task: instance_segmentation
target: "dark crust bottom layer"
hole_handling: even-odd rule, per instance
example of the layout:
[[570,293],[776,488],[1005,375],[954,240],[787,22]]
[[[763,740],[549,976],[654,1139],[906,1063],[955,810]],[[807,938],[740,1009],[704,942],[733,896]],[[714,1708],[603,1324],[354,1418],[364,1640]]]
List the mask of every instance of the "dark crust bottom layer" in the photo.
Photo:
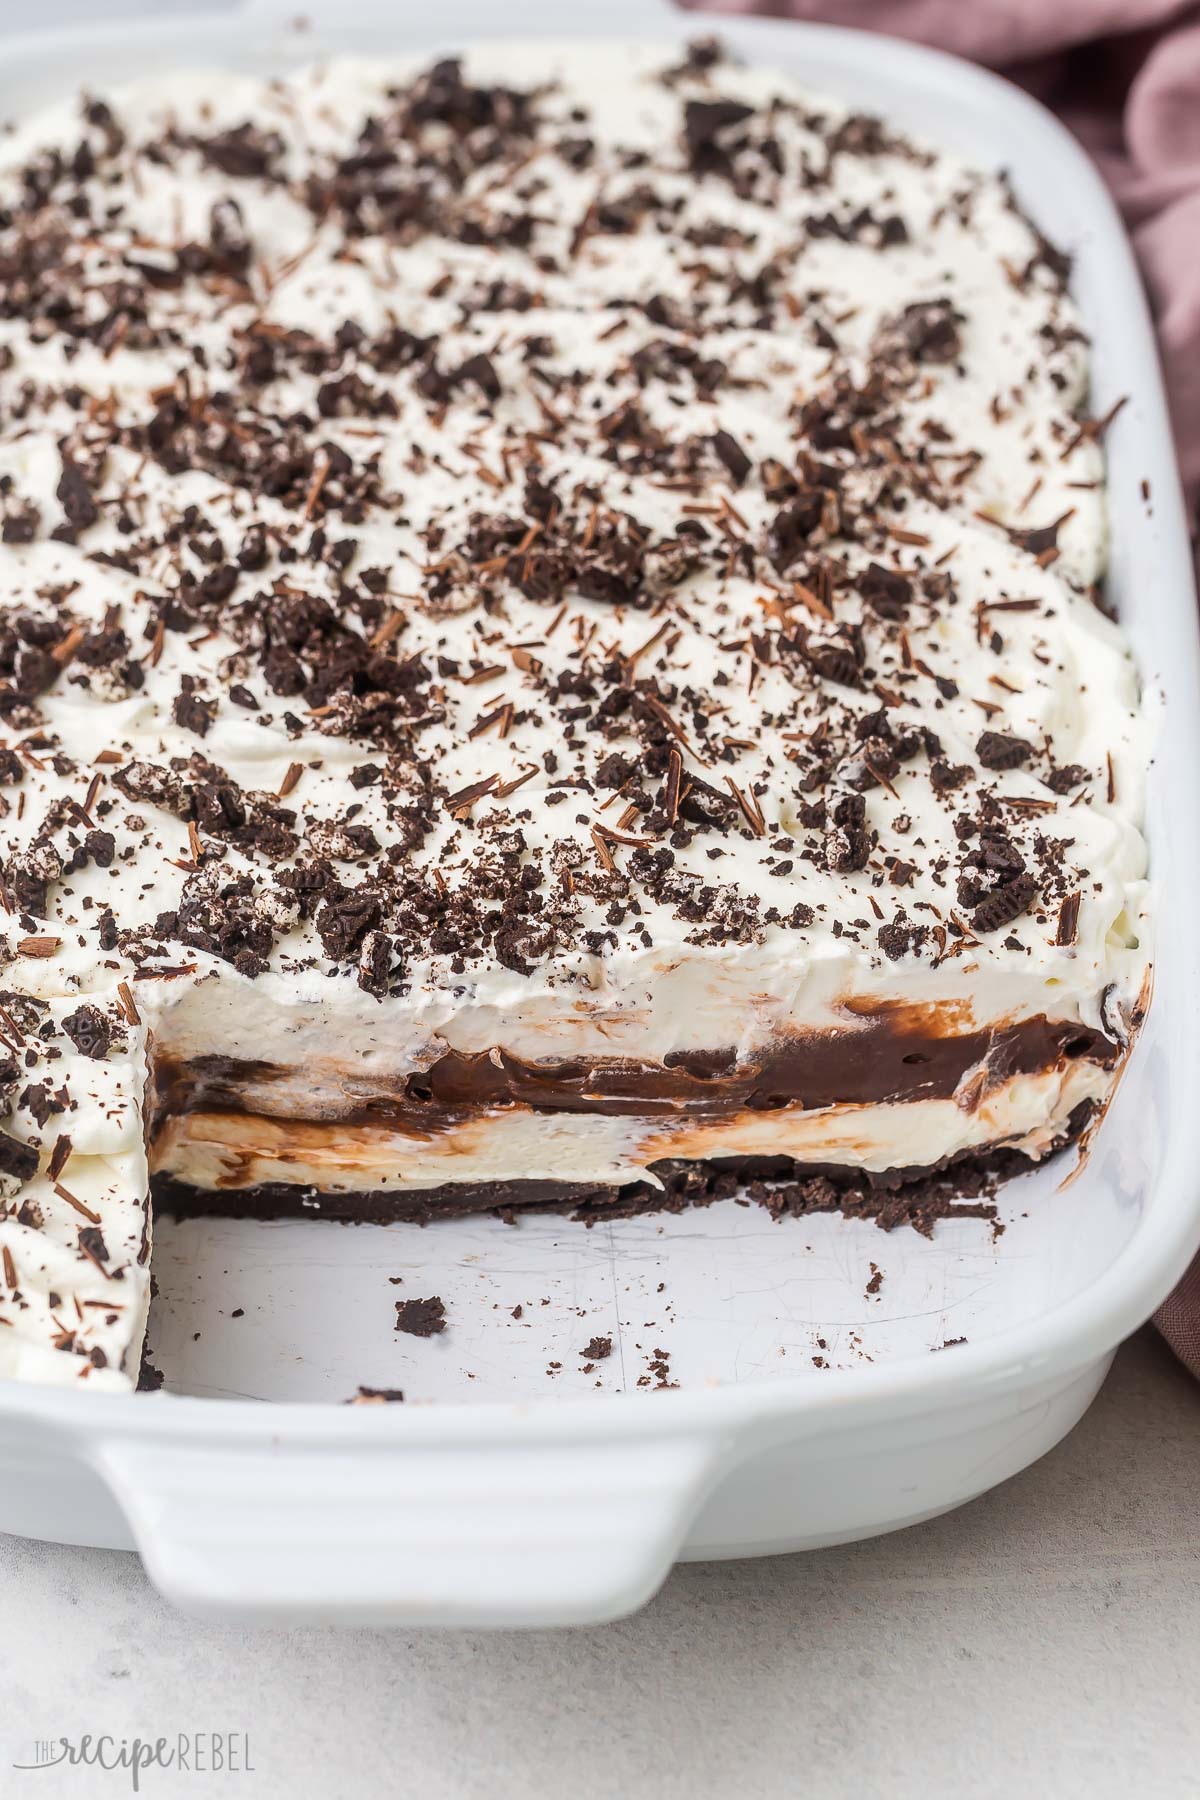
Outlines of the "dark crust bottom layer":
[[[220,1216],[258,1219],[321,1218],[346,1223],[429,1223],[466,1213],[493,1211],[510,1220],[523,1211],[559,1211],[587,1223],[662,1211],[675,1212],[733,1197],[764,1206],[778,1217],[797,1217],[823,1212],[870,1219],[887,1231],[906,1224],[928,1236],[938,1220],[962,1216],[996,1222],[995,1192],[1001,1181],[1042,1165],[1010,1147],[986,1151],[968,1151],[934,1164],[871,1172],[830,1164],[799,1163],[785,1157],[737,1157],[695,1162],[669,1160],[650,1165],[663,1187],[637,1181],[618,1188],[531,1180],[449,1185],[430,1190],[331,1192],[276,1182],[242,1190],[202,1190],[167,1176],[155,1176],[152,1189],[156,1213],[177,1217]],[[1093,1111],[1090,1101],[1075,1110],[1053,1154],[1078,1139]]]

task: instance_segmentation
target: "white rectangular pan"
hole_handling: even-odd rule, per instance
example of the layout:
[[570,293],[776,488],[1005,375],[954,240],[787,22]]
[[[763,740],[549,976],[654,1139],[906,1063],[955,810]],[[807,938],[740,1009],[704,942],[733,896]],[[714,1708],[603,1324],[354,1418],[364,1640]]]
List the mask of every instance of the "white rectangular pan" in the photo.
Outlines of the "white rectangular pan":
[[[1011,174],[1018,196],[1045,233],[1075,255],[1074,290],[1094,340],[1095,414],[1130,396],[1109,438],[1113,539],[1110,587],[1161,715],[1148,816],[1157,904],[1155,1003],[1116,1100],[1077,1179],[1064,1184],[1064,1164],[1008,1187],[1002,1237],[966,1220],[940,1227],[933,1242],[830,1216],[783,1223],[731,1202],[683,1216],[584,1227],[559,1218],[452,1220],[427,1229],[198,1221],[158,1227],[152,1344],[172,1391],[121,1398],[0,1383],[0,1529],[77,1542],[139,1547],[155,1582],[178,1602],[225,1617],[514,1626],[585,1622],[629,1611],[656,1589],[674,1560],[801,1548],[899,1527],[971,1498],[1041,1455],[1075,1423],[1101,1383],[1114,1348],[1164,1297],[1200,1243],[1200,933],[1194,920],[1200,887],[1200,662],[1189,548],[1151,327],[1129,246],[1098,176],[1065,130],[1017,89],[955,60],[863,33],[733,20],[719,26],[733,48]],[[616,36],[678,43],[712,26],[648,0],[530,0],[498,10],[481,0],[308,3],[302,32],[286,5],[0,40],[0,119],[83,85],[95,91],[186,64],[268,74],[331,51],[446,52],[480,36]],[[409,1292],[442,1294],[453,1325],[439,1340],[398,1339],[390,1327],[396,1274]],[[405,1388],[405,1406],[341,1407],[360,1382]],[[595,1332],[614,1335],[614,1356],[586,1372],[581,1348]],[[643,1379],[665,1349],[672,1389]],[[872,1262],[887,1273],[879,1299],[864,1293]]]

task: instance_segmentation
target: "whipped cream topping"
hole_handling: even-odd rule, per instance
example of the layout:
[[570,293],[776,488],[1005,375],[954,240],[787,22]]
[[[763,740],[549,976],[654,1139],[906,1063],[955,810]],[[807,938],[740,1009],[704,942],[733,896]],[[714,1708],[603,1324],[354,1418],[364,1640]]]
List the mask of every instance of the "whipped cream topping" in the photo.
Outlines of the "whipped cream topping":
[[[772,75],[699,52],[507,45],[434,67],[339,60],[276,82],[187,74],[52,108],[19,125],[0,153],[0,532],[9,614],[0,644],[0,833],[12,996],[47,1011],[5,1036],[11,1059],[0,1351],[91,1381],[126,1380],[144,1312],[149,1246],[139,1108],[149,1042],[176,1057],[222,1054],[300,1069],[338,1044],[351,1075],[411,1071],[452,1050],[651,1061],[846,1025],[848,1001],[945,1003],[970,1026],[1047,1014],[1123,1037],[1145,975],[1144,725],[1130,656],[1094,594],[1106,554],[1101,423],[1087,418],[1087,348],[1058,257],[995,178]],[[1065,1082],[1021,1085],[995,1136],[1045,1148],[1076,1105]],[[635,1136],[587,1127],[587,1178],[621,1182],[640,1166]],[[479,1157],[485,1176],[524,1175],[529,1147],[513,1127]],[[983,1140],[977,1112],[951,1111],[945,1155]],[[912,1162],[889,1132],[882,1112],[872,1168]]]

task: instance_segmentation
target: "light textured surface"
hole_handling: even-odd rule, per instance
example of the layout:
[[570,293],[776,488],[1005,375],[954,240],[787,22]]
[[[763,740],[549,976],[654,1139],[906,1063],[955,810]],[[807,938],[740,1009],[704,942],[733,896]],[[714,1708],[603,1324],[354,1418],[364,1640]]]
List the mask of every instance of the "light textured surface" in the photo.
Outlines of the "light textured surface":
[[643,1614],[609,1628],[536,1634],[249,1633],[196,1624],[169,1611],[148,1586],[134,1557],[0,1540],[0,1789],[7,1797],[128,1793],[127,1775],[57,1770],[14,1776],[12,1761],[30,1761],[35,1737],[108,1730],[117,1735],[246,1730],[255,1775],[193,1778],[147,1772],[142,1791],[152,1796],[283,1794],[326,1799],[418,1793],[461,1800],[560,1793],[579,1799],[818,1795],[821,1800],[1026,1794],[1180,1800],[1195,1794],[1200,1728],[1194,1673],[1200,1650],[1200,1394],[1153,1337],[1126,1346],[1098,1403],[1072,1437],[1038,1466],[961,1512],[895,1537],[800,1557],[682,1568]]

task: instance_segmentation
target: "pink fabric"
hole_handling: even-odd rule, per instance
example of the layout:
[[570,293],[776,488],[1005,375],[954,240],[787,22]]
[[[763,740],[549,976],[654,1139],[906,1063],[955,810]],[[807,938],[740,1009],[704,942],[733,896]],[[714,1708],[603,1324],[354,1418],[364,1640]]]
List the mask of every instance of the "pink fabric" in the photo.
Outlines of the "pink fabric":
[[[697,10],[789,17],[883,31],[945,49],[1005,72],[1057,112],[1088,148],[1113,190],[1131,231],[1156,318],[1183,475],[1193,516],[1200,496],[1200,0],[677,0]],[[1200,1377],[1200,1263],[1199,1257],[1155,1320],[1180,1359]]]
[[1200,495],[1200,0],[678,0],[695,10],[791,17],[884,31],[941,48],[1004,71],[1057,111],[1092,153],[1112,187],[1130,226],[1156,314],[1185,482],[1193,505]]

